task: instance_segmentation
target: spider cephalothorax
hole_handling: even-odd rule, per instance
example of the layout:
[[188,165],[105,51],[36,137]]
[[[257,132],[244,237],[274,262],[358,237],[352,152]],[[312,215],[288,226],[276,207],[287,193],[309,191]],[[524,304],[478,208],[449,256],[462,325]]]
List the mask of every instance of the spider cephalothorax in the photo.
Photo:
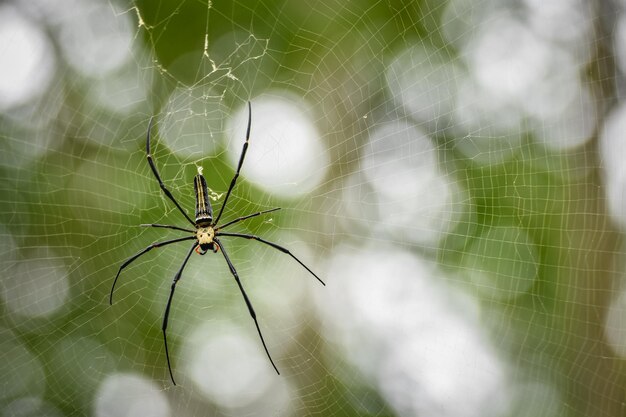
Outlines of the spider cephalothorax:
[[248,101],[248,122],[245,141],[238,165],[218,214],[214,221],[212,207],[209,199],[207,183],[202,174],[202,168],[198,167],[198,173],[194,179],[194,186],[196,201],[195,223],[182,208],[162,181],[150,153],[150,135],[153,119],[149,121],[146,143],[146,150],[148,163],[162,190],[194,228],[195,230],[171,225],[153,224],[147,224],[143,226],[171,229],[192,233],[188,236],[154,243],[125,261],[120,267],[114,280],[110,294],[110,304],[112,304],[113,294],[115,286],[122,270],[139,257],[152,249],[183,241],[193,240],[193,244],[186,256],[181,266],[174,277],[164,315],[162,326],[165,350],[169,373],[173,384],[176,385],[172,372],[167,342],[167,327],[171,304],[176,286],[188,261],[194,250],[204,256],[208,251],[221,252],[236,282],[254,322],[266,353],[272,365],[278,374],[280,374],[269,353],[256,318],[256,314],[239,278],[238,274],[227,253],[223,244],[218,237],[237,237],[255,240],[263,243],[291,256],[320,282],[325,285],[323,281],[287,249],[274,243],[250,234],[221,232],[227,227],[253,217],[269,213],[281,209],[275,208],[238,217],[222,225],[218,224],[232,190],[235,185],[244,161],[249,142],[251,125],[251,105]]
[[213,241],[215,234],[215,230],[210,226],[205,227],[199,227],[196,231],[196,238],[198,242],[199,247],[202,252],[198,252],[199,254],[204,255],[210,250],[217,252],[217,247]]

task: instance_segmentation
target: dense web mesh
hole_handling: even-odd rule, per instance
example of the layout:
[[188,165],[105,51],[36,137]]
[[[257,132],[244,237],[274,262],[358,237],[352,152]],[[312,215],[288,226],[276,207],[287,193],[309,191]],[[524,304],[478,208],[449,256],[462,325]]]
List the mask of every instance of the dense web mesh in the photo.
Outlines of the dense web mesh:
[[[33,1],[0,4],[0,287],[1,415],[186,416],[206,415],[441,416],[625,416],[626,300],[622,234],[626,226],[625,109],[621,99],[626,69],[626,4],[620,1],[586,2],[581,0],[315,1]],[[120,264],[152,243],[185,236],[185,232],[139,226],[150,222],[194,228],[162,192],[146,160],[145,138],[152,115],[152,153],[163,182],[192,219],[195,205],[193,179],[201,166],[217,213],[235,171],[246,134],[249,100],[252,110],[250,148],[237,185],[224,211],[223,221],[277,207],[281,209],[229,227],[229,231],[257,235],[287,248],[326,282],[326,288],[291,257],[260,242],[232,237],[221,238],[256,311],[262,332],[281,375],[276,375],[263,349],[248,309],[221,253],[191,256],[175,293],[167,332],[176,387],[169,380],[161,327],[171,283],[192,243],[177,243],[149,251],[123,270],[110,307],[109,292]]]

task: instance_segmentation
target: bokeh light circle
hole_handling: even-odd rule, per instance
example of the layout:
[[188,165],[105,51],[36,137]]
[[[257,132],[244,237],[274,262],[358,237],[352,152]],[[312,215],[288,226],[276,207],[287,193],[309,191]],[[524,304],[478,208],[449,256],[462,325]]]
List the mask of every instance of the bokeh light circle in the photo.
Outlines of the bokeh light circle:
[[0,67],[0,111],[23,104],[32,99],[42,94],[48,87],[56,70],[56,61],[51,42],[38,26],[32,23],[18,12],[14,7],[6,4],[0,6],[0,51],[3,63]]
[[154,417],[167,417],[171,415],[169,402],[163,391],[151,381],[140,375],[116,373],[107,377],[100,386],[95,398],[93,412],[96,417],[133,417],[137,416]]
[[23,396],[42,396],[46,388],[46,381],[44,367],[39,357],[28,349],[24,344],[19,341],[11,331],[5,328],[0,328],[0,350],[4,359],[0,363],[0,373],[3,379],[2,389],[0,391],[0,400],[4,401]]
[[35,259],[20,260],[15,264],[1,284],[1,297],[11,313],[17,316],[36,318],[49,316],[64,306],[70,294],[70,290],[68,272],[63,262],[55,259]]
[[[250,144],[242,173],[247,180],[256,184],[269,192],[285,197],[296,197],[309,193],[319,185],[324,178],[329,167],[329,154],[312,119],[313,113],[302,100],[284,92],[273,92],[252,99],[252,122]],[[229,122],[228,158],[233,166],[237,166],[245,139],[248,116],[248,106],[243,106],[238,109]]]
[[272,387],[273,377],[273,369],[258,342],[237,329],[236,325],[216,334],[214,326],[202,325],[194,330],[188,342],[187,351],[190,356],[188,362],[189,366],[185,373],[208,399],[224,408],[232,408],[245,407],[260,402]]
[[133,33],[130,15],[126,13],[117,14],[113,8],[113,5],[92,0],[73,1],[73,7],[65,9],[65,13],[60,18],[59,42],[63,55],[72,68],[85,77],[99,78],[119,69],[131,59]]
[[626,359],[626,290],[621,290],[613,299],[610,304],[604,325],[604,330],[607,340],[613,351],[623,359]]

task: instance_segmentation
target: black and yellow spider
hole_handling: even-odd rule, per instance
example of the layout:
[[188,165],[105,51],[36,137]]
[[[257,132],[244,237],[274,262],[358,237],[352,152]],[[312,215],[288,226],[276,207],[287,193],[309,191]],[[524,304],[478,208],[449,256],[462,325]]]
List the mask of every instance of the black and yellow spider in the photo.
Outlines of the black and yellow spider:
[[149,123],[146,141],[146,150],[148,163],[162,190],[195,229],[193,230],[171,225],[153,224],[147,224],[142,226],[173,229],[189,233],[192,235],[154,243],[125,261],[120,267],[112,285],[109,302],[112,304],[114,288],[122,270],[142,255],[153,249],[174,243],[190,240],[194,241],[181,266],[174,277],[164,315],[162,327],[166,357],[171,381],[176,385],[173,375],[169,355],[166,333],[171,304],[175,288],[188,261],[194,250],[201,255],[205,255],[208,251],[221,252],[235,280],[244,299],[250,314],[255,324],[263,346],[268,357],[277,374],[280,374],[267,348],[258,323],[254,309],[243,287],[237,272],[228,255],[222,242],[218,237],[237,237],[255,240],[264,243],[289,255],[301,265],[321,283],[326,285],[316,274],[287,249],[283,247],[254,235],[248,234],[222,232],[227,227],[250,218],[272,212],[281,209],[277,208],[258,212],[239,217],[222,225],[218,224],[241,170],[249,143],[251,124],[251,105],[248,101],[249,111],[246,138],[235,175],[233,177],[217,217],[213,219],[213,211],[208,196],[207,184],[200,167],[194,179],[194,186],[196,202],[195,222],[188,216],[162,181],[154,163],[150,151],[150,135],[153,119],[152,117]]

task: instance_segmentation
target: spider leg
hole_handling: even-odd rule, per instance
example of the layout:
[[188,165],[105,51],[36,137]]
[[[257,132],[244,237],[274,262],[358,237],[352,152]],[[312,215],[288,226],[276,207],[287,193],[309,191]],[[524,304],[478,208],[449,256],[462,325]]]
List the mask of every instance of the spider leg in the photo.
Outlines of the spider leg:
[[140,224],[141,227],[147,227],[166,228],[176,230],[178,230],[186,232],[195,233],[195,231],[190,229],[187,229],[176,226],[171,225],[153,224]]
[[266,244],[282,252],[287,254],[293,258],[319,281],[322,285],[326,285],[316,274],[287,249],[283,247],[272,242],[266,240],[254,235],[248,234],[234,233],[216,232],[216,236],[225,236],[240,237],[248,239],[252,239]]
[[221,226],[214,228],[216,231],[222,229],[226,228],[226,227],[244,220],[264,214],[265,214],[282,209],[278,207],[279,208],[275,208],[263,211],[258,212],[248,215],[239,217]]
[[173,375],[172,371],[167,342],[166,332],[170,310],[171,305],[173,297],[177,282],[180,280],[183,271],[188,261],[194,250],[199,244],[195,241],[185,258],[183,263],[178,271],[175,276],[171,285],[171,289],[167,304],[165,311],[164,318],[162,326],[163,335],[164,339],[164,343],[168,368],[171,379],[174,385],[176,385]]
[[214,222],[214,224],[217,224],[222,214],[232,190],[234,188],[242,167],[248,147],[251,127],[251,104],[249,101],[248,104],[249,112],[247,129],[246,138],[239,161],[237,169],[235,174],[232,179],[228,190],[217,217]]
[[154,243],[149,246],[126,260],[120,267],[114,280],[110,293],[110,305],[112,305],[112,299],[115,286],[122,270],[142,255],[154,248],[162,247],[163,246],[182,241],[196,239],[196,236],[188,236],[186,237],[180,238],[159,242]]
[[154,116],[150,118],[147,135],[146,142],[146,147],[147,159],[151,169],[154,175],[158,181],[161,189],[165,194],[176,206],[179,210],[192,225],[195,226],[195,222],[188,216],[165,185],[161,179],[153,160],[152,156],[150,152],[150,133],[154,118]]
[[214,238],[214,242],[219,246],[232,274],[233,275],[240,290],[248,308],[250,314],[253,319],[265,351],[271,363],[278,375],[280,374],[270,354],[265,342],[258,323],[254,309],[241,283],[240,279],[236,270],[228,256],[223,245],[218,239]]

